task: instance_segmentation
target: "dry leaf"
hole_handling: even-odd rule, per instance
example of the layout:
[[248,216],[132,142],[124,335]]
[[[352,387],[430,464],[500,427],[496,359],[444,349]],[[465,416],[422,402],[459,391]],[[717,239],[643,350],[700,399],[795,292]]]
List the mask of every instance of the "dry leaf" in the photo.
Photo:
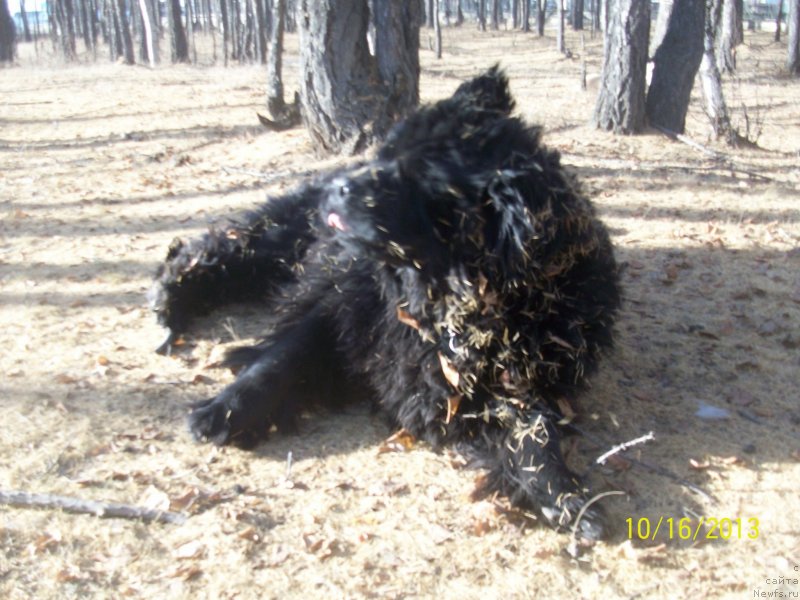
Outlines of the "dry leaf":
[[447,413],[445,421],[445,424],[449,424],[452,418],[457,412],[464,395],[459,394],[455,394],[447,398]]
[[557,400],[557,404],[562,415],[562,419],[558,422],[561,425],[567,424],[574,420],[577,415],[575,411],[572,408],[568,400],[564,397],[559,397]]
[[409,432],[405,429],[400,429],[382,443],[378,450],[379,454],[391,452],[402,452],[410,450],[416,442],[416,438]]
[[397,307],[397,319],[402,323],[411,327],[416,330],[420,330],[420,324],[418,320],[414,318],[411,314],[399,307]]
[[439,351],[438,355],[443,373],[445,378],[452,387],[458,388],[459,380],[459,374],[458,372],[450,360]]
[[689,459],[689,463],[691,467],[696,470],[703,470],[708,469],[711,465],[709,461],[705,460],[701,462],[694,459]]
[[237,537],[241,539],[248,540],[253,542],[257,542],[261,540],[261,536],[254,527],[251,526],[237,533]]
[[205,551],[205,546],[198,540],[193,540],[177,547],[173,552],[173,556],[177,559],[182,560],[203,558]]

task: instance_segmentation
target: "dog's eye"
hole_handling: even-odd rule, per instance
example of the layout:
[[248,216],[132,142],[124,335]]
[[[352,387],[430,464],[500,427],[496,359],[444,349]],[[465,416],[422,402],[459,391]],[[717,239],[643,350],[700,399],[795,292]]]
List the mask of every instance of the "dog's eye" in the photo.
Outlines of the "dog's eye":
[[342,184],[339,190],[340,195],[345,196],[349,195],[350,191],[350,187],[346,184]]

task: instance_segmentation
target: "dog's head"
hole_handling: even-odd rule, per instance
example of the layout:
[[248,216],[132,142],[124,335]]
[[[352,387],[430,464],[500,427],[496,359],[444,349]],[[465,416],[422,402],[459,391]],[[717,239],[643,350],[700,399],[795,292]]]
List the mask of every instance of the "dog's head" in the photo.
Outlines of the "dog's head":
[[344,243],[357,247],[360,252],[391,265],[412,266],[433,276],[445,273],[456,263],[465,264],[478,257],[494,256],[508,268],[524,254],[524,247],[534,232],[527,205],[536,194],[531,183],[531,159],[538,152],[539,131],[508,115],[513,105],[505,76],[495,67],[485,74],[460,86],[452,97],[419,110],[394,129],[374,160],[339,174],[330,180],[321,216]]

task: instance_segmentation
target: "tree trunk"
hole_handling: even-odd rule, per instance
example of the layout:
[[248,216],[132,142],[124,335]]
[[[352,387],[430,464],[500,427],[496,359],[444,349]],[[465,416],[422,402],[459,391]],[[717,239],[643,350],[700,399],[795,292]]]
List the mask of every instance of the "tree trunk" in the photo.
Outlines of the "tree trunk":
[[478,29],[481,31],[486,31],[486,0],[478,0],[477,7],[477,13]]
[[594,123],[598,128],[626,134],[640,132],[645,126],[645,97],[647,56],[650,22],[650,0],[614,0],[608,7],[609,19],[604,40],[604,55],[600,90],[593,118]]
[[544,36],[545,23],[546,11],[546,0],[537,0],[537,33],[540,38]]
[[527,33],[530,32],[530,8],[531,0],[523,0],[522,7],[522,21],[521,25],[522,31]]
[[7,0],[0,0],[0,62],[13,62],[16,48],[16,33],[13,19],[9,10]]
[[440,0],[434,0],[433,16],[434,20],[435,44],[435,52],[437,60],[442,58],[442,37],[440,19]]
[[272,7],[271,27],[269,32],[270,46],[267,56],[267,110],[273,120],[277,121],[283,118],[286,110],[282,77],[283,34],[284,34],[286,10],[286,0],[273,0]]
[[146,0],[139,0],[139,3],[141,14],[145,45],[147,52],[147,59],[151,68],[154,67],[157,61],[156,46],[156,42],[153,29],[154,29],[153,22]]
[[775,34],[774,38],[775,42],[780,42],[781,38],[781,26],[783,18],[783,0],[779,0],[778,5],[776,18],[775,25]]
[[374,19],[376,34],[375,57],[370,55],[367,40],[369,17],[367,0],[299,0],[298,5],[301,57],[300,72],[305,74],[300,83],[304,122],[320,153],[358,152],[373,140],[385,135],[395,118],[403,115],[418,102],[419,58],[419,28],[422,21],[423,7],[420,1],[399,2],[376,0]]
[[426,18],[426,26],[430,29],[434,28],[435,8],[434,4],[435,0],[426,0],[426,12],[425,10]]
[[[383,109],[391,123],[407,114],[419,104],[419,88],[420,66],[419,60],[420,26],[423,22],[422,5],[420,0],[406,0],[402,3],[391,0],[376,0],[373,18],[376,32],[375,58],[381,85],[387,95]],[[384,131],[378,134],[383,136]]]
[[571,25],[574,30],[583,30],[584,26],[583,20],[584,8],[584,0],[572,0],[571,21]]
[[788,39],[787,71],[791,74],[800,77],[800,0],[789,0],[787,40]]
[[186,18],[186,29],[188,30],[189,50],[191,52],[193,63],[197,64],[197,56],[194,31],[194,21],[192,0],[185,0]]
[[724,0],[721,13],[720,24],[716,32],[716,42],[717,46],[715,52],[718,70],[722,73],[732,73],[735,69],[735,48],[737,44],[737,0]]
[[[28,42],[32,41],[29,24],[25,7],[25,0],[20,0],[20,17],[22,21],[23,28],[23,32],[24,40]],[[1,1],[5,2],[8,0],[3,0]],[[0,12],[4,9],[0,8]]]
[[673,8],[673,0],[661,0],[658,5],[658,12],[654,31],[650,41],[650,56],[654,57],[664,38]]
[[566,49],[565,44],[565,21],[564,0],[556,0],[557,6],[558,25],[557,32],[557,48],[560,53],[564,54]]
[[125,0],[117,0],[117,17],[119,20],[124,59],[126,64],[131,65],[135,64],[135,57],[133,43],[130,26],[126,9]]
[[464,16],[462,6],[462,0],[456,0],[456,17],[455,26],[461,26],[464,22]]
[[[73,61],[77,59],[77,55],[75,37],[73,7],[72,0],[56,0],[54,7],[55,15],[55,20],[58,26],[57,34],[60,36],[61,47],[65,60],[69,61]],[[56,33],[51,24],[51,29]]]
[[729,142],[733,141],[733,133],[722,89],[721,77],[715,56],[716,42],[715,38],[719,28],[719,24],[724,0],[709,0],[706,7],[706,20],[704,30],[704,51],[700,69],[700,79],[704,102],[704,109],[710,120],[714,136],[718,138],[725,137]]
[[[257,25],[257,38],[259,54],[259,59],[262,64],[267,64],[268,52],[268,40],[271,40],[271,31],[272,19],[268,11],[269,3],[267,0],[255,0],[255,4]],[[285,5],[284,7],[284,16],[285,14]]]
[[674,0],[673,8],[664,37],[655,54],[651,84],[646,97],[646,112],[650,124],[679,133],[683,133],[693,84],[703,56],[704,38],[705,0]]
[[500,0],[491,0],[491,19],[490,23],[491,25],[491,29],[495,30],[499,30],[499,4]]
[[169,5],[167,9],[170,31],[171,29],[171,46],[172,62],[189,62],[188,45],[181,15],[180,0],[169,0]]

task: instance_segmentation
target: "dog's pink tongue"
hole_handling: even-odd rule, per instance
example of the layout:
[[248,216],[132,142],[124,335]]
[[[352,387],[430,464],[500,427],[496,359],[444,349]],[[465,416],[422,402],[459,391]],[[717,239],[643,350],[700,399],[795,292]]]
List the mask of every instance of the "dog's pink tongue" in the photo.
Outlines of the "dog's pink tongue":
[[343,221],[339,215],[331,211],[327,218],[327,225],[332,228],[337,229],[345,232],[346,228]]

